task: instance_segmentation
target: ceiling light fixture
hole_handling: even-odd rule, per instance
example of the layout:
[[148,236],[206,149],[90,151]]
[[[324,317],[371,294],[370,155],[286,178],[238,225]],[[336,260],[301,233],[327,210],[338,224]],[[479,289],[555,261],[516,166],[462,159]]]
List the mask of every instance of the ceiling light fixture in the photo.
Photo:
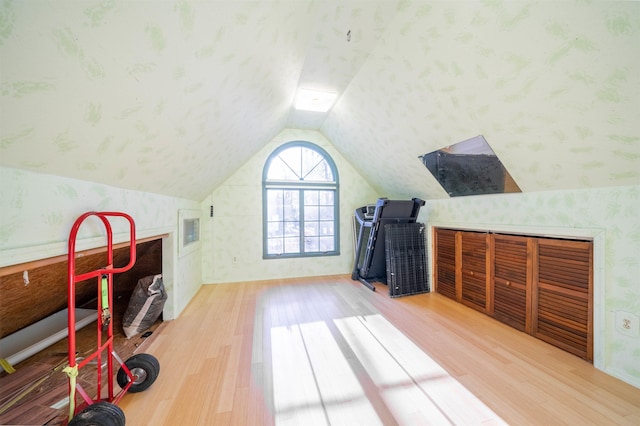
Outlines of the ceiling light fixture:
[[296,109],[301,110],[321,112],[325,112],[329,110],[337,97],[337,93],[318,91],[307,89],[299,89],[296,97],[295,106]]

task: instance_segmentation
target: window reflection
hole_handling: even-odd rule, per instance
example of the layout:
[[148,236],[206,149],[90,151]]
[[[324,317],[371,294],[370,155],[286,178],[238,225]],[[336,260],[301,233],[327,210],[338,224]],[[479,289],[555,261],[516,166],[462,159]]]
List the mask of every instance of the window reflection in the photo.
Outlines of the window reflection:
[[419,157],[427,168],[451,197],[473,195],[522,192],[502,163],[483,136],[475,137],[424,155]]

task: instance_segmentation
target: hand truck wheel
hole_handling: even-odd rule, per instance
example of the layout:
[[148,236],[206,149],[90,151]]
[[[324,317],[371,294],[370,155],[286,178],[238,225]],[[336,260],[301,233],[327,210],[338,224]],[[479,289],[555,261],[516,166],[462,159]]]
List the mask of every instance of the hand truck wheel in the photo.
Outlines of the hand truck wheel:
[[73,418],[68,424],[68,426],[125,426],[125,415],[121,408],[114,404],[108,402],[100,401],[88,406],[73,417]]
[[[133,376],[133,384],[129,387],[128,392],[134,393],[143,391],[149,388],[154,383],[158,376],[160,369],[159,361],[153,356],[149,354],[142,353],[134,355],[125,361],[125,365],[130,371]],[[120,387],[123,388],[129,383],[130,378],[125,370],[121,367],[118,372],[116,378]]]

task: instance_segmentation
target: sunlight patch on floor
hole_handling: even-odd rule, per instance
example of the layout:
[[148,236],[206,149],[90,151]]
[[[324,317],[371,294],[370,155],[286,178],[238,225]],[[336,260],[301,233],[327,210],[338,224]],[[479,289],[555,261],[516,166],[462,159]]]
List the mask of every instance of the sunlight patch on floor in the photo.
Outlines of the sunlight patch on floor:
[[399,424],[490,424],[494,425],[505,424],[495,413],[452,377],[441,367],[380,314],[366,316],[343,318],[334,321],[371,378],[380,390],[381,396]]
[[331,328],[323,321],[270,328],[275,422],[276,426],[297,425],[375,425],[382,423],[349,362],[368,374],[369,389],[372,382],[386,408],[400,425],[425,425],[472,424],[501,425],[505,424],[495,413],[452,377],[432,359],[380,314],[334,319]]
[[365,396],[364,391],[327,326],[324,322],[315,322],[285,327],[276,327],[271,329],[271,336],[275,421],[275,425],[377,425],[381,423],[373,407]]

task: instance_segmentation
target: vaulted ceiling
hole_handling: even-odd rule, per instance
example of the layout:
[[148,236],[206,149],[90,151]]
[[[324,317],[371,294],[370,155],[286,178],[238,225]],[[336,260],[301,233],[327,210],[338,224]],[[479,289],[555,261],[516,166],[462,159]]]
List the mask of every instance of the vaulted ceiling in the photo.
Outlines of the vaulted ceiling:
[[[284,128],[316,129],[323,133],[341,154],[384,196],[437,198],[448,197],[417,157],[482,133],[524,192],[639,184],[640,175],[640,2],[456,1],[329,0],[263,1],[46,1],[26,0],[0,3],[1,112],[0,121],[0,165],[201,201]],[[328,113],[299,112],[292,107],[298,87],[338,92],[338,101]]]

